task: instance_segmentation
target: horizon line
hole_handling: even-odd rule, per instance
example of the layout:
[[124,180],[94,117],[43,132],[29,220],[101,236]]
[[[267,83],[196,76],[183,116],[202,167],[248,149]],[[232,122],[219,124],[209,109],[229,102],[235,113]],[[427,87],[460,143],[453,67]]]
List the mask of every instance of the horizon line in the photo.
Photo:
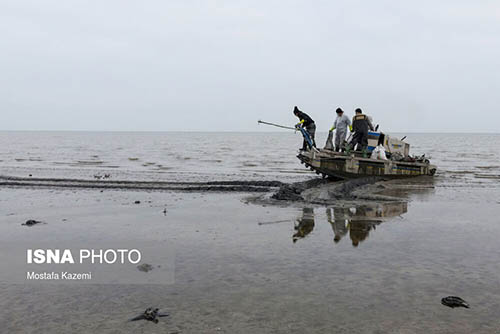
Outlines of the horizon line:
[[[88,132],[86,133],[97,132],[101,133],[104,132],[129,133],[133,132],[140,133],[222,133],[284,133],[290,130],[278,130],[274,131],[264,130],[259,131],[253,130],[242,130],[238,131],[230,130],[217,130],[219,131],[211,130],[28,130],[10,130],[0,129],[0,132]],[[459,131],[455,130],[449,131],[444,130],[438,131],[406,131],[402,130],[400,131],[383,131],[387,133],[391,132],[396,133],[430,134],[500,134],[500,132],[486,131]],[[329,132],[327,131],[316,131],[319,132]]]

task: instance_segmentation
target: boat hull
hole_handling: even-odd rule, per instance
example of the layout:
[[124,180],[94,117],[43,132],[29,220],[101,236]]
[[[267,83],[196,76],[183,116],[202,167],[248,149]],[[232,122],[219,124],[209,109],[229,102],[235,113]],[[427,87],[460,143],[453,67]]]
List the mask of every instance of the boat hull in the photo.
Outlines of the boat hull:
[[399,177],[411,177],[423,175],[434,175],[438,167],[425,161],[417,161],[413,162],[403,161],[381,160],[378,159],[364,158],[353,153],[346,155],[345,153],[335,152],[328,150],[308,150],[306,151],[301,151],[297,157],[299,160],[312,170],[319,174],[332,177],[345,179],[370,176]]

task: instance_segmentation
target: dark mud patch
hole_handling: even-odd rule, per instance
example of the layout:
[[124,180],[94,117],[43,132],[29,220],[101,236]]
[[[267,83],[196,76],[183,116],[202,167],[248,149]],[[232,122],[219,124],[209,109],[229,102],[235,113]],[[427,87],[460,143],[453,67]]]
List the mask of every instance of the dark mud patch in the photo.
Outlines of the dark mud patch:
[[384,177],[368,177],[349,180],[336,181],[325,179],[317,179],[301,182],[289,184],[284,184],[273,194],[269,196],[264,195],[251,197],[246,198],[246,202],[264,205],[300,205],[305,204],[328,205],[335,205],[351,203],[386,202],[398,202],[408,200],[410,194],[413,192],[420,194],[425,191],[432,191],[434,188],[432,181],[424,177],[401,180],[382,178]]
[[35,188],[71,188],[94,189],[139,190],[170,191],[203,192],[269,192],[283,185],[283,183],[278,181],[249,181],[245,180],[229,181],[189,182],[148,181],[110,180],[67,179],[63,178],[30,178],[6,176],[0,176],[0,186]]
[[311,180],[289,184],[282,184],[276,193],[274,193],[270,198],[281,201],[301,201],[305,199],[301,195],[305,190],[317,187],[323,184],[327,184],[333,182],[327,179],[315,179]]
[[204,184],[209,185],[222,185],[226,186],[235,185],[259,186],[266,187],[279,187],[283,185],[284,185],[284,183],[279,181],[214,181],[210,182],[207,182]]
[[308,181],[290,184],[286,184],[280,187],[278,191],[270,197],[273,199],[281,201],[305,201],[311,203],[327,202],[338,199],[355,199],[360,195],[353,192],[366,185],[375,183],[383,179],[372,177],[341,181],[333,181],[326,179],[316,179]]

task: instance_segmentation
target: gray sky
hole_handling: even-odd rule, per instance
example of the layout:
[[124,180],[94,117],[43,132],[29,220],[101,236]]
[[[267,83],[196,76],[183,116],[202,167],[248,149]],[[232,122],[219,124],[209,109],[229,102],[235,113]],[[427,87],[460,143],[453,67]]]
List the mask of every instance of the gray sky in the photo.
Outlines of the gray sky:
[[184,0],[140,1],[0,0],[0,130],[231,130],[238,131],[271,130],[255,123],[259,119],[291,125],[297,121],[291,111],[295,104],[315,119],[319,130],[327,130],[333,121],[335,108],[340,106],[351,116],[355,107],[360,107],[387,131],[499,132],[500,116],[500,2],[479,0],[403,1],[271,1],[198,1]]

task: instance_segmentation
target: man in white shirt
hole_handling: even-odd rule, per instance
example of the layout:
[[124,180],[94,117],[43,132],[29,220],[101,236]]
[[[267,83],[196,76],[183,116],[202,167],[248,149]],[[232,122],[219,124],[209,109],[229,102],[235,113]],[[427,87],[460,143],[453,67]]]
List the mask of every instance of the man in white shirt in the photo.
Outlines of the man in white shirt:
[[341,108],[337,108],[336,111],[337,117],[332,127],[329,131],[336,130],[335,139],[335,151],[339,152],[344,149],[343,145],[346,138],[348,126],[352,132],[351,120],[346,116]]

